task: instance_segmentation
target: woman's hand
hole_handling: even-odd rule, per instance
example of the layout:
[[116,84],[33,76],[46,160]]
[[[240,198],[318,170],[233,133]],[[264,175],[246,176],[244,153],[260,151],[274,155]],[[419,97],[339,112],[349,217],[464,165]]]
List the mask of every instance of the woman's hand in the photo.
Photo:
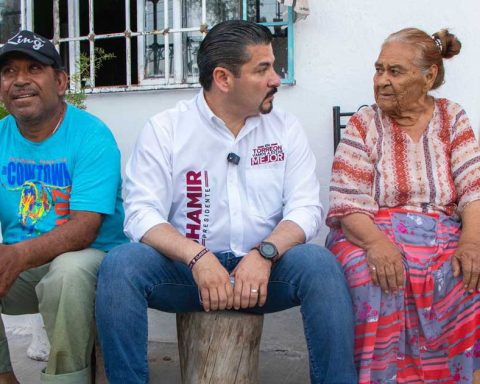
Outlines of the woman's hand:
[[472,293],[475,290],[480,291],[480,244],[471,242],[460,242],[458,247],[452,258],[452,268],[454,276],[457,277],[463,272],[463,280],[465,289]]
[[348,240],[354,244],[366,250],[369,270],[373,283],[380,286],[386,293],[395,292],[403,288],[404,280],[404,266],[402,260],[402,255],[400,251],[390,239],[376,226],[371,218],[364,214],[358,213],[353,213],[341,219],[342,228]]
[[377,239],[370,244],[366,244],[367,258],[370,274],[374,284],[379,286],[387,293],[391,292],[396,293],[398,290],[403,288],[404,280],[404,266],[402,260],[402,255],[399,250],[387,237]]
[[462,230],[456,251],[453,256],[451,263],[454,276],[457,277],[463,272],[463,278],[464,286],[467,291],[472,292],[476,289],[480,292],[480,240],[479,236],[480,220],[480,200],[476,200],[466,205],[462,214]]

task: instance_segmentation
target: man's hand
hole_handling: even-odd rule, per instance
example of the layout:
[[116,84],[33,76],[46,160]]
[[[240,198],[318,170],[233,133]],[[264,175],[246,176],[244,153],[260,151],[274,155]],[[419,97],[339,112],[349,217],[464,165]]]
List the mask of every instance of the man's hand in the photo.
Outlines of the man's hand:
[[8,245],[0,244],[0,299],[6,296],[9,290],[15,281],[22,272],[27,269],[21,254],[17,250],[16,245]]
[[480,291],[480,244],[468,242],[460,243],[452,259],[452,268],[454,276],[457,277],[463,272],[463,280],[465,289],[472,293],[475,290]]
[[233,304],[233,288],[230,282],[229,274],[212,252],[208,252],[194,265],[192,271],[193,277],[199,289],[203,307],[206,312],[227,309],[231,309]]
[[266,303],[268,283],[271,270],[272,262],[262,257],[257,250],[251,250],[248,254],[244,256],[232,273],[235,279],[234,292],[233,307],[237,310],[241,308],[251,308],[258,304],[261,307]]
[[381,289],[387,293],[391,292],[396,293],[398,289],[402,289],[404,277],[404,267],[402,261],[402,256],[398,248],[387,238],[380,238],[368,245],[366,249],[367,253],[367,260],[370,274],[375,285],[380,285]]

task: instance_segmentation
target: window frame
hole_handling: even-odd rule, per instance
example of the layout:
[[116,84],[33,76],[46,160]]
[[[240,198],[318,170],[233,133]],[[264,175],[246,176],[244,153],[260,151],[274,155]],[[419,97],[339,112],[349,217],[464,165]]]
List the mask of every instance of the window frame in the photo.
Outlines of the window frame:
[[[282,84],[291,85],[295,85],[294,66],[294,27],[293,23],[294,17],[293,6],[287,6],[288,13],[286,22],[263,22],[257,24],[263,25],[267,27],[276,27],[274,26],[286,27],[288,28],[287,41],[287,53],[288,75],[286,79],[282,79]],[[243,20],[247,20],[247,10],[248,0],[242,0],[243,4]]]
[[[69,57],[75,59],[69,60],[68,67],[70,75],[77,72],[77,62],[80,55],[80,42],[88,40],[90,56],[89,83],[85,88],[85,93],[102,93],[191,88],[199,88],[201,84],[183,81],[183,46],[182,35],[186,32],[201,32],[204,36],[207,27],[206,20],[206,0],[202,0],[202,23],[199,27],[182,28],[182,0],[160,0],[164,7],[164,28],[160,30],[145,31],[145,6],[146,0],[125,0],[125,31],[121,32],[95,35],[94,28],[94,0],[88,0],[88,19],[89,30],[88,35],[80,36],[79,0],[68,0],[68,37],[60,38],[60,23],[59,0],[53,0],[53,42],[58,50],[61,43],[68,44]],[[118,85],[95,87],[95,42],[99,40],[122,37],[125,39],[126,67],[125,85]],[[164,35],[164,45],[168,46],[173,40],[173,76],[170,76],[170,61],[165,59],[165,78],[145,78],[145,36],[154,35]],[[294,47],[293,6],[287,6],[287,21],[273,22],[258,23],[267,27],[275,27],[280,26],[288,29],[287,40],[287,53],[288,73],[286,78],[282,79],[282,84],[295,85],[294,68]],[[33,14],[34,0],[21,0],[21,23],[22,29],[33,30]],[[132,38],[137,38],[137,58],[138,84],[132,84],[132,49],[131,44]],[[136,1],[137,9],[137,31],[131,31],[130,3]],[[173,24],[170,28],[168,19],[169,15],[168,1],[173,1]],[[246,21],[248,0],[242,0],[243,12],[242,18]],[[79,84],[71,84],[72,89],[78,89]]]

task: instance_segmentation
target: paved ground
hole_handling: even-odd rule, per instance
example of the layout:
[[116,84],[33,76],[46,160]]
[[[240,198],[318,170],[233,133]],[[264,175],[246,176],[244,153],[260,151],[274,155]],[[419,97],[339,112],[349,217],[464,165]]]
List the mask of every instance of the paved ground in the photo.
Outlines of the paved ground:
[[[305,354],[279,350],[281,351],[261,351],[260,361],[259,380],[259,384],[305,384],[309,382],[308,377],[308,362]],[[150,342],[149,359],[151,378],[150,383],[173,384],[180,384],[180,374],[178,354],[176,343],[168,343]],[[26,355],[26,351],[30,341],[30,336],[9,336],[11,350],[12,360],[16,374],[21,384],[39,384],[39,373],[46,363],[30,360]]]
[[14,370],[21,384],[35,384],[39,383],[39,373],[41,369],[43,369],[46,363],[32,360],[27,357],[26,352],[31,340],[31,336],[6,335],[8,336],[11,359],[14,367]]
[[[265,317],[264,329],[261,346],[259,377],[259,384],[308,384],[308,359],[303,336],[294,336],[301,332],[301,319],[297,310],[292,310],[270,315]],[[157,329],[161,327],[170,334],[166,337],[166,332],[158,333],[152,332],[153,339],[149,344],[149,358],[151,377],[150,383],[159,384],[180,384],[180,374],[178,354],[175,339],[174,322],[172,316],[163,316],[156,318],[152,317],[151,325]],[[39,384],[39,371],[44,367],[46,363],[30,360],[25,354],[31,340],[31,336],[22,336],[8,334],[13,366],[21,384]]]

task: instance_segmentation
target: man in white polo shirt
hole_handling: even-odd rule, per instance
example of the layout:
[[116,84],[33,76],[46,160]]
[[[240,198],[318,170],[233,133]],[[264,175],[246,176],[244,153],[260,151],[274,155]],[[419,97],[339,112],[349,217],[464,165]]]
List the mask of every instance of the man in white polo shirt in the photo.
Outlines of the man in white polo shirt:
[[228,309],[260,313],[274,312],[300,305],[310,356],[311,383],[357,383],[353,360],[353,326],[351,302],[341,269],[331,254],[323,247],[304,243],[316,236],[322,223],[322,209],[319,199],[319,187],[315,174],[315,160],[299,123],[293,116],[273,108],[273,98],[281,82],[273,67],[272,36],[268,28],[244,21],[228,21],[216,25],[205,37],[197,54],[202,90],[197,96],[151,118],[141,133],[126,170],[125,231],[134,242],[112,250],[101,265],[97,294],[97,322],[109,383],[148,383],[147,346],[147,306],[169,312],[207,311]]

